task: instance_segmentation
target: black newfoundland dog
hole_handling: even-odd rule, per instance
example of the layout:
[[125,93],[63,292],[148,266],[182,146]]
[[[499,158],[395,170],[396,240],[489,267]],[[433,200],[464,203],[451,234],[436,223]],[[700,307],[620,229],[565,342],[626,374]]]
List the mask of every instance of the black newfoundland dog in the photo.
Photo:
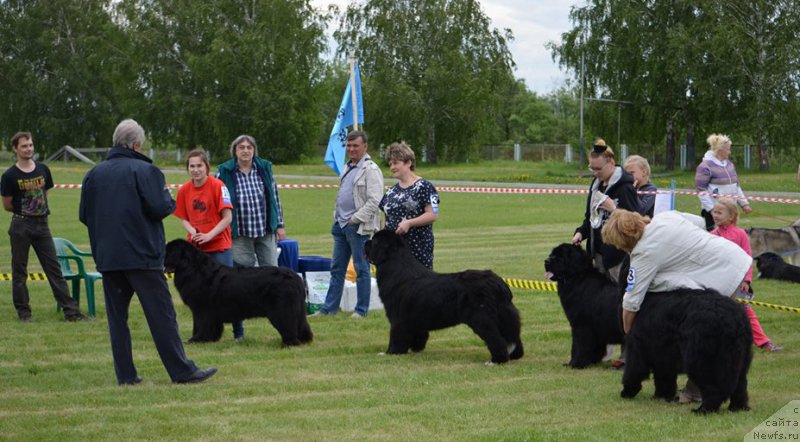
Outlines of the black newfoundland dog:
[[768,252],[762,254],[755,258],[760,278],[774,279],[800,283],[800,267],[789,264],[784,261],[782,257],[774,253]]
[[185,240],[173,240],[166,245],[165,269],[175,273],[174,283],[183,301],[193,313],[193,332],[189,342],[214,342],[220,340],[223,330],[223,323],[232,322],[255,317],[267,317],[280,334],[284,345],[291,346],[312,342],[313,335],[306,318],[305,291],[302,279],[290,269],[278,267],[231,268],[221,265]]
[[[684,371],[702,393],[702,404],[692,411],[701,413],[718,411],[723,401],[730,399],[729,411],[748,410],[747,375],[752,357],[751,349],[752,335],[748,319],[742,307],[732,300],[709,290],[687,290],[658,293],[648,293],[626,338],[626,360],[621,397],[634,398],[642,388],[642,381],[653,373],[655,397],[670,401],[675,401],[677,389],[677,375]],[[578,246],[564,244],[555,248],[546,262],[546,266],[558,282],[559,291],[580,291],[584,294],[568,293],[571,298],[588,300],[599,294],[618,310],[619,299],[605,295],[618,288],[612,281],[596,279],[587,267],[588,257]],[[608,313],[608,309],[597,306],[595,312],[606,312],[608,323],[620,324],[618,312]],[[573,313],[567,313],[571,320],[580,318]],[[581,271],[586,272],[588,276],[582,276]],[[583,284],[580,280],[592,281]]]
[[558,294],[563,309],[571,327],[572,339],[570,361],[566,364],[573,368],[583,368],[600,362],[605,354],[607,344],[621,344],[624,340],[621,318],[621,309],[622,291],[592,266],[592,261],[579,245],[562,244],[554,249],[545,262],[545,269],[549,278],[557,282]]
[[425,348],[431,330],[441,329],[463,323],[470,327],[486,344],[491,354],[491,363],[503,363],[523,357],[523,346],[520,336],[521,326],[519,312],[512,302],[512,293],[504,281],[492,271],[469,270],[450,274],[438,274],[421,265],[412,254],[404,240],[391,231],[380,230],[365,244],[365,251],[369,260],[376,266],[379,295],[384,305],[391,329],[387,354],[403,354],[409,351],[419,352]]

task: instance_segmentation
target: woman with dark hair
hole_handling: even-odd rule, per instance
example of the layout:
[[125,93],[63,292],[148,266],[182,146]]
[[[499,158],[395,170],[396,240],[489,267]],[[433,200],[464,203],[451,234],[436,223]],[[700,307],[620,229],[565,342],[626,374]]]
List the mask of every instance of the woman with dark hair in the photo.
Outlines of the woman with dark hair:
[[434,238],[432,224],[437,220],[438,214],[439,196],[434,186],[428,181],[415,174],[415,155],[412,149],[404,143],[394,143],[386,149],[385,158],[390,167],[392,175],[400,181],[390,188],[383,197],[379,205],[386,215],[384,228],[404,237],[416,259],[431,270],[433,267]]
[[633,177],[620,166],[615,164],[613,151],[603,139],[598,139],[593,143],[593,148],[589,155],[589,168],[594,177],[590,185],[587,200],[585,215],[582,225],[577,228],[572,239],[572,244],[580,244],[583,240],[587,240],[587,251],[593,258],[595,267],[615,282],[619,282],[619,272],[621,264],[625,256],[624,252],[610,245],[604,244],[601,235],[601,229],[612,212],[618,208],[634,211],[638,211],[639,203],[633,184]]

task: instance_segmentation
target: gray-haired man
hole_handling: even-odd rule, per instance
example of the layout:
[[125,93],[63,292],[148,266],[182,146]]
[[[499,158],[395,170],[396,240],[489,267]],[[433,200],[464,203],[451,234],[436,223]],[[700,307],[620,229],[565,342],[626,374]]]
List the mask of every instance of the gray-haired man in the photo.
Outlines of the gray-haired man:
[[285,239],[285,232],[282,207],[273,175],[271,162],[258,157],[256,140],[250,135],[240,135],[231,143],[230,150],[232,159],[218,166],[217,177],[223,181],[231,193],[231,201],[234,207],[231,226],[233,257],[235,264],[247,267],[256,266],[256,257],[258,266],[278,266],[277,240]]
[[135,120],[129,119],[120,122],[113,134],[113,145],[106,160],[89,171],[83,180],[79,213],[80,220],[87,226],[93,254],[98,270],[102,273],[111,345],[118,384],[137,384],[142,381],[133,363],[130,331],[128,327],[128,310],[134,291],[138,296],[159,355],[172,381],[176,383],[202,382],[216,373],[216,367],[202,370],[186,357],[179,334],[175,311],[163,271],[165,251],[165,238],[162,220],[173,213],[176,204],[166,187],[164,175],[141,151],[145,138],[143,128]]

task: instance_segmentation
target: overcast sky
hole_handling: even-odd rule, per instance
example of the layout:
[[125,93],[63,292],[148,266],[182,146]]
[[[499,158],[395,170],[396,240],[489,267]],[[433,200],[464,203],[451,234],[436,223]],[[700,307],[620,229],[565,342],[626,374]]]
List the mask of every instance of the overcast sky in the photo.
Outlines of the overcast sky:
[[[561,85],[567,77],[567,73],[560,71],[557,65],[552,59],[550,53],[544,46],[549,40],[560,41],[560,34],[570,29],[569,13],[571,6],[582,2],[578,0],[480,0],[481,5],[495,28],[510,28],[516,38],[509,46],[517,66],[515,74],[516,78],[523,78],[530,89],[542,94],[552,91]],[[310,0],[315,7],[326,8],[328,4],[336,4],[343,8],[350,1],[346,0]],[[336,24],[332,23],[329,33]]]

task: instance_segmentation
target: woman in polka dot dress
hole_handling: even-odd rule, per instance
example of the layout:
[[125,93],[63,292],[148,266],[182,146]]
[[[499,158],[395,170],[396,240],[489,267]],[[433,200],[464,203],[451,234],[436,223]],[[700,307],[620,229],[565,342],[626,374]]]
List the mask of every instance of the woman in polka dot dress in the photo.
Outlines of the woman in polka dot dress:
[[385,158],[390,167],[391,174],[400,181],[390,188],[383,197],[379,205],[386,215],[384,228],[404,237],[416,259],[431,270],[433,267],[434,238],[432,225],[437,219],[438,214],[439,196],[434,186],[428,181],[415,174],[415,155],[409,146],[404,143],[393,143],[386,149]]

